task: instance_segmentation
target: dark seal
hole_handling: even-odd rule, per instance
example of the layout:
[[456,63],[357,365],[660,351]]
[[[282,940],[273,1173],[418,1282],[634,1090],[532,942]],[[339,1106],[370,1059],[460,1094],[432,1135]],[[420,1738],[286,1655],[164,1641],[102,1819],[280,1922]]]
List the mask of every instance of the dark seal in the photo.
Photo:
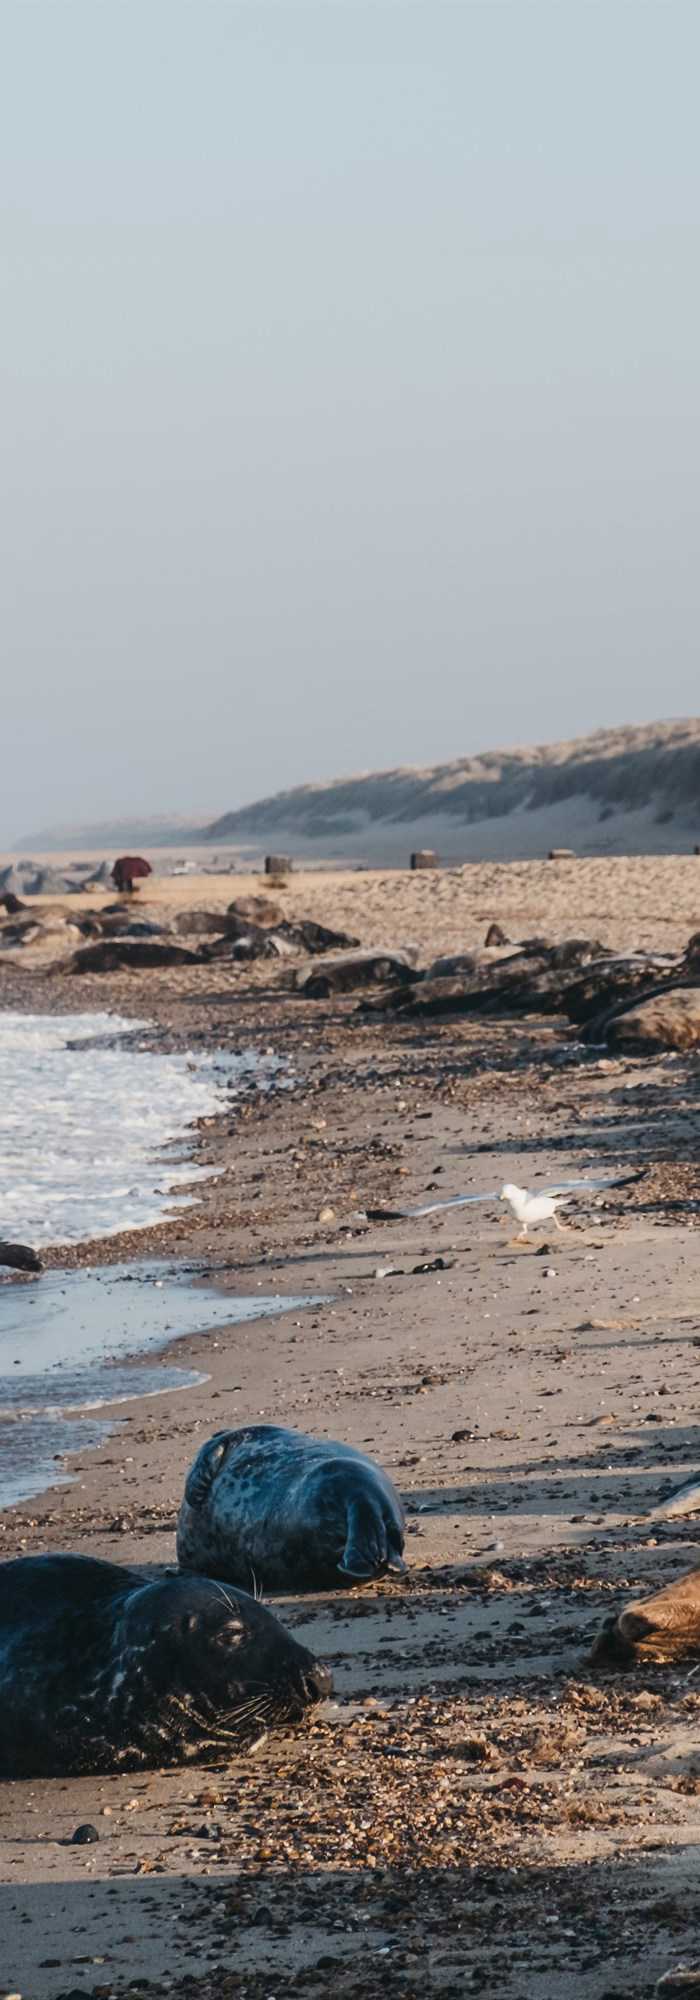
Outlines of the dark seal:
[[37,1254],[31,1247],[3,1240],[0,1243],[0,1266],[36,1273],[41,1272],[43,1268],[41,1261]]
[[21,1558],[0,1566],[0,1776],[65,1775],[174,1764],[210,1754],[231,1755],[261,1738],[271,1724],[298,1721],[307,1707],[331,1691],[331,1675],[253,1598],[200,1575],[147,1581],[139,1572],[78,1555]]
[[177,1546],[179,1565],[250,1587],[273,1589],[312,1589],[367,1582],[390,1570],[402,1572],[405,1519],[400,1499],[387,1475],[363,1453],[346,1444],[319,1440],[284,1427],[260,1426],[218,1433],[202,1447],[189,1473],[178,1521]]

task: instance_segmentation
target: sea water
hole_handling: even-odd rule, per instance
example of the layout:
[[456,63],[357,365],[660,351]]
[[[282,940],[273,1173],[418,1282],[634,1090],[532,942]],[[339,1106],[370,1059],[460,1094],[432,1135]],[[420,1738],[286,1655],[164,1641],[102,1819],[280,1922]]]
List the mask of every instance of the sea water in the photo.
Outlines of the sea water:
[[94,1446],[114,1428],[114,1422],[95,1415],[105,1406],[206,1381],[206,1373],[177,1365],[176,1361],[155,1362],[144,1357],[188,1335],[234,1327],[323,1301],[318,1297],[261,1294],[243,1298],[224,1291],[214,1275],[203,1281],[195,1272],[157,1260],[143,1260],[134,1264],[75,1271],[50,1270],[40,1277],[0,1285],[0,1509],[65,1480],[64,1456]]
[[[215,1170],[195,1164],[190,1156],[195,1121],[224,1110],[233,1090],[280,1081],[280,1065],[271,1053],[164,1053],[143,1043],[150,1024],[103,1013],[45,1016],[0,1011],[0,1240],[59,1246],[156,1223],[176,1207],[197,1199],[196,1186]],[[143,1261],[135,1265],[76,1271],[49,1270],[35,1280],[0,1272],[0,1507],[31,1496],[64,1477],[63,1456],[98,1443],[114,1424],[93,1414],[106,1404],[167,1389],[184,1388],[207,1377],[177,1365],[144,1363],[137,1358],[182,1336],[311,1303],[277,1296],[242,1299],[224,1293],[214,1282],[204,1287],[180,1268]]]
[[0,1239],[29,1242],[32,1246],[78,1242],[158,1222],[178,1201],[177,1188],[203,1180],[211,1171],[182,1156],[172,1157],[173,1142],[185,1140],[197,1120],[225,1108],[227,1091],[255,1077],[269,1080],[276,1063],[269,1055],[163,1053],[138,1045],[148,1024],[101,1012],[49,1017],[0,1011]]

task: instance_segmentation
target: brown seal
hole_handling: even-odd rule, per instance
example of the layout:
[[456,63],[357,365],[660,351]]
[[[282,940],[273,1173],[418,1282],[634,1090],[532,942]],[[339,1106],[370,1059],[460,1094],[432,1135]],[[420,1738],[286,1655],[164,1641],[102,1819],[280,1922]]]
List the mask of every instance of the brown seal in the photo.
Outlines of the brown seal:
[[645,1661],[663,1663],[700,1654],[700,1566],[696,1565],[673,1583],[606,1620],[591,1653],[591,1664],[598,1666],[626,1666]]

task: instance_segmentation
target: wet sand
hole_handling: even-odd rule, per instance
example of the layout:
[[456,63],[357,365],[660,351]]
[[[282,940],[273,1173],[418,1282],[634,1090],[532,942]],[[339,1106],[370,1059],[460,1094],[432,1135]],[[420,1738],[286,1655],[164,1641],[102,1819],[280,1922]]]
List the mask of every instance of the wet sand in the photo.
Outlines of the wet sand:
[[[187,1258],[240,1298],[257,1290],[333,1295],[333,1305],[179,1339],[176,1362],[210,1378],[189,1390],[107,1410],[116,1428],[100,1448],[68,1461],[76,1482],[0,1515],[1,1553],[67,1548],[149,1567],[174,1560],[174,1521],[186,1466],[210,1430],[261,1417],[348,1438],[381,1458],[407,1498],[409,1578],[323,1598],[273,1601],[285,1621],[333,1665],[335,1696],[309,1725],[221,1768],[2,1786],[0,1923],[5,1989],[35,2000],[142,1988],[215,1995],[502,1993],[512,2000],[647,1994],[668,1965],[700,1957],[695,1880],[700,1811],[700,1694],[690,1666],[608,1677],[588,1671],[586,1649],[610,1606],[669,1580],[696,1558],[697,1522],[649,1523],[645,1512],[698,1464],[698,1062],[692,1057],[639,1062],[578,1055],[562,1021],[393,1023],[358,1017],[353,1000],[306,1003],[281,994],[269,969],[204,968],[81,979],[31,969],[26,956],[0,973],[2,1005],[108,1006],[154,1020],[162,1045],[274,1047],[295,1079],[294,1090],[243,1098],[201,1132],[198,1159],[217,1168],[195,1208],[156,1229],[109,1239],[105,1262],[139,1254]],[[694,862],[629,862],[518,866],[435,877],[311,877],[284,892],[285,908],[351,929],[366,943],[416,941],[424,954],[474,943],[495,918],[515,935],[596,932],[605,942],[676,947],[696,927]],[[638,1185],[572,1208],[571,1229],[544,1253],[512,1247],[503,1214],[488,1206],[404,1223],[363,1224],[360,1211],[521,1181],[530,1184],[633,1165],[645,1168]],[[213,904],[212,879],[175,885],[181,902]],[[101,1831],[97,1848],[62,1844],[85,1819]],[[165,905],[172,885],[153,884],[150,908]],[[95,1262],[95,1244],[56,1262]],[[241,881],[216,889],[227,902]]]

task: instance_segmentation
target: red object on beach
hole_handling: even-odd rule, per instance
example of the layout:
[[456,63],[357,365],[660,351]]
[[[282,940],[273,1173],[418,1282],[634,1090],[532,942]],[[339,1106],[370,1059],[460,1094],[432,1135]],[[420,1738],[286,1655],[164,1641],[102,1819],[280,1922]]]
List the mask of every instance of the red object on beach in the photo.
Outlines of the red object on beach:
[[126,855],[115,860],[112,871],[112,878],[117,889],[120,893],[133,891],[135,881],[140,878],[145,878],[152,872],[151,865],[143,857]]

